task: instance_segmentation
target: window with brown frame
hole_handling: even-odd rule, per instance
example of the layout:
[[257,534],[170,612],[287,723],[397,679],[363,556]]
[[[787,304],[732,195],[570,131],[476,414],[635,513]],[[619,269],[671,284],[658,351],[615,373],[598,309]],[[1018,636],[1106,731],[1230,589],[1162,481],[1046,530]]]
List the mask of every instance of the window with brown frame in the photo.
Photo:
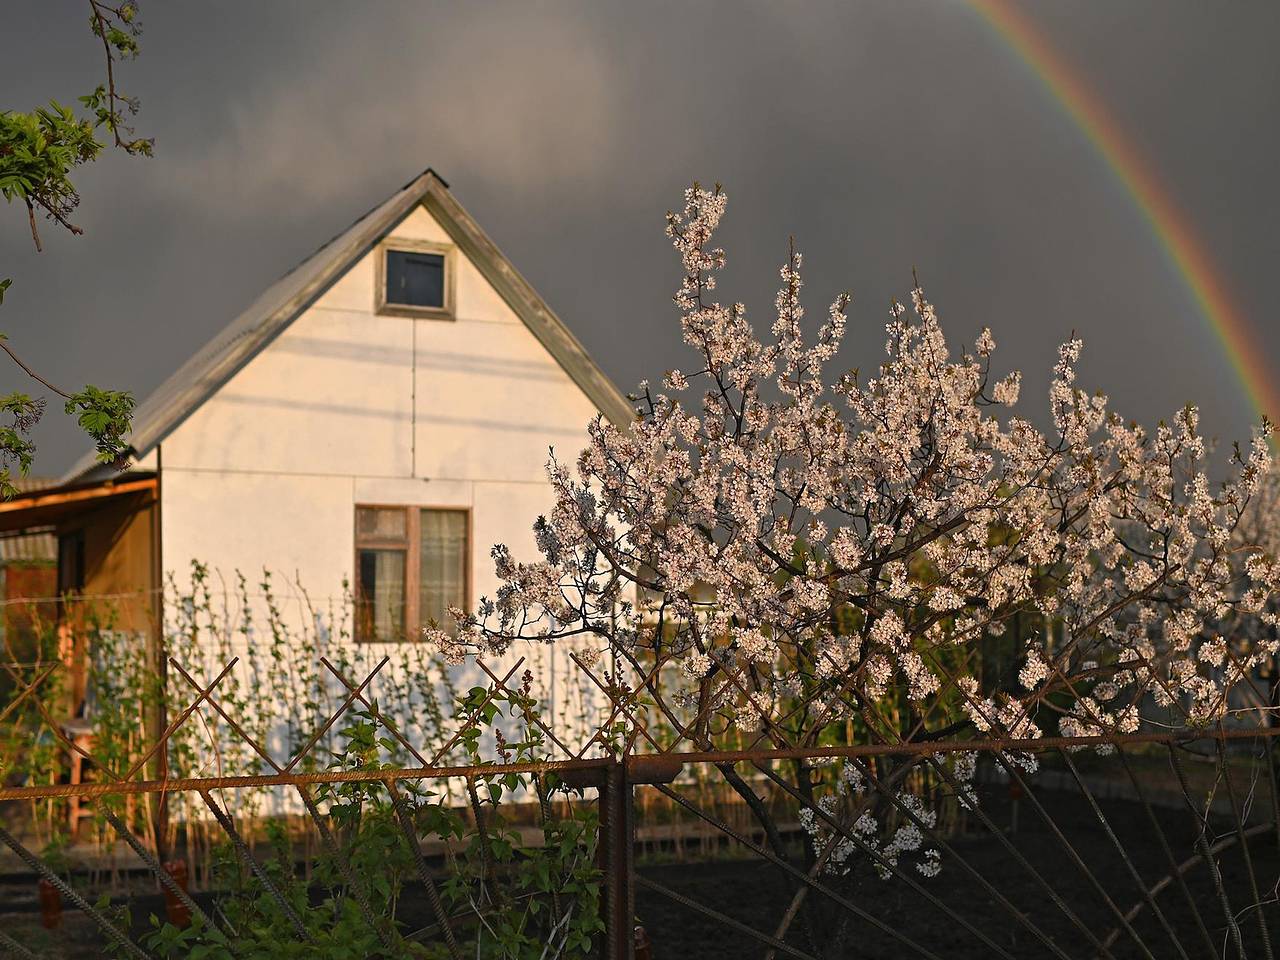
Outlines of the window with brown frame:
[[468,510],[393,506],[361,506],[356,507],[355,540],[355,633],[358,641],[394,641],[417,637],[422,627],[433,624],[452,633],[457,627],[448,611],[450,607],[469,607],[469,563],[470,515]]
[[421,240],[388,238],[380,244],[376,252],[375,304],[376,312],[386,315],[448,320],[454,319],[454,248],[450,245]]

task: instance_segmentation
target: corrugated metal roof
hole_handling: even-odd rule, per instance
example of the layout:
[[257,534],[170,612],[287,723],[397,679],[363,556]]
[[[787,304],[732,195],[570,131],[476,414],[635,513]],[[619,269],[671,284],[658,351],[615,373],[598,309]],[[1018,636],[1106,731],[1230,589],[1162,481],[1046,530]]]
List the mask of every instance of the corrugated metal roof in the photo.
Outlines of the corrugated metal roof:
[[[0,537],[0,565],[13,561],[30,562],[56,562],[57,553],[56,537],[51,533],[40,533],[9,537]],[[21,494],[56,486],[58,482],[55,478],[45,477],[26,477],[17,479],[12,482]]]
[[[154,391],[136,410],[130,444],[136,457],[142,457],[239,370],[416,207],[423,204],[602,413],[621,426],[635,416],[630,403],[587,354],[585,349],[449,192],[446,182],[430,168],[351,225],[279,280]],[[86,479],[115,470],[97,463],[92,451],[75,463],[64,480]]]
[[43,533],[0,538],[0,565],[12,562],[55,562],[57,557],[56,537],[51,533]]

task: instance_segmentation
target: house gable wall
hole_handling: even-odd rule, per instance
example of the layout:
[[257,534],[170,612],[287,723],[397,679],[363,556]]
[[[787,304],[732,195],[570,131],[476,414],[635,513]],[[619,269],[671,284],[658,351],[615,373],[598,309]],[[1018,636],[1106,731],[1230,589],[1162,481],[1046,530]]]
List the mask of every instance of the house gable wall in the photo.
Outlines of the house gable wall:
[[[585,426],[597,409],[462,253],[454,250],[455,320],[379,316],[375,311],[376,250],[364,256],[279,335],[168,435],[161,443],[164,566],[181,574],[196,559],[230,577],[237,568],[253,580],[264,566],[298,580],[317,597],[337,597],[353,574],[353,507],[360,502],[468,508],[473,515],[472,594],[491,593],[495,585],[487,548],[502,541],[526,557],[533,551],[531,522],[551,505],[544,469],[549,445],[571,460],[585,441]],[[421,205],[389,232],[389,237],[450,243],[448,235]]]

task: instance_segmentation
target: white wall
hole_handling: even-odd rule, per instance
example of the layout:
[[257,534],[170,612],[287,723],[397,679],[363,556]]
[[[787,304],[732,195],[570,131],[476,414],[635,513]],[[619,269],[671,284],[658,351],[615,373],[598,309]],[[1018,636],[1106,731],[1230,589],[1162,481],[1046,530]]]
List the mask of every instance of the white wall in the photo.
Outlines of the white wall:
[[[163,441],[161,445],[163,564],[183,584],[192,559],[211,565],[229,584],[238,568],[253,582],[264,567],[300,582],[317,602],[339,597],[354,573],[354,505],[376,503],[470,508],[473,512],[472,600],[497,588],[488,551],[495,542],[507,543],[519,558],[535,558],[531,525],[552,503],[544,469],[549,445],[571,462],[586,441],[585,426],[597,414],[593,405],[460,252],[455,252],[455,320],[413,319],[375,314],[375,253],[369,254]],[[448,242],[448,234],[420,207],[391,232],[390,237]],[[529,655],[545,662],[545,652],[534,648]]]
[[[467,259],[456,253],[456,320],[439,320],[381,316],[374,312],[375,255],[371,252],[161,444],[164,567],[181,572],[193,557],[219,568],[271,568],[300,575],[311,591],[336,592],[353,571],[353,508],[357,502],[466,507],[474,510],[473,583],[477,596],[495,587],[487,548],[503,541],[523,556],[533,553],[531,523],[552,502],[544,470],[549,445],[571,461],[585,442],[585,427],[596,409]],[[448,236],[423,208],[418,208],[391,232],[391,237],[448,242]]]

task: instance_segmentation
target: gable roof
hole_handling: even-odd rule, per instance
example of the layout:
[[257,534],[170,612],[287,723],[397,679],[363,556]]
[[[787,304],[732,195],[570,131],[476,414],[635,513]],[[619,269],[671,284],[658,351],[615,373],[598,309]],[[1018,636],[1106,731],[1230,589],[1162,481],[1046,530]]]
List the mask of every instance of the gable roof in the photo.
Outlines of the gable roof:
[[[143,457],[277,336],[420,204],[431,214],[519,318],[605,417],[621,428],[634,419],[635,410],[572,333],[453,196],[446,182],[430,168],[331,240],[272,285],[246,309],[157,388],[136,410],[129,445],[135,457]],[[98,469],[115,472],[113,467],[98,464],[90,451],[71,468],[64,481],[91,476]]]

